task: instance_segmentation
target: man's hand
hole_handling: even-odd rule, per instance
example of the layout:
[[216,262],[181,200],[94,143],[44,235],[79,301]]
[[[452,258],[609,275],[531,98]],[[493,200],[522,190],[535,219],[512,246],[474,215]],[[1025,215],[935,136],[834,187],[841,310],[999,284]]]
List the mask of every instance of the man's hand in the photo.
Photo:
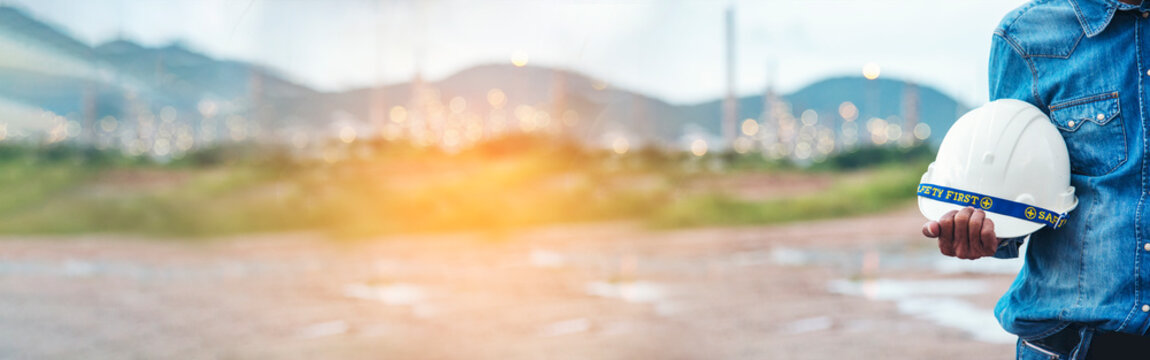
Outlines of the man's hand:
[[961,210],[951,211],[945,214],[937,221],[929,221],[923,225],[922,233],[929,238],[938,238],[939,248],[942,254],[963,259],[973,260],[981,257],[994,255],[997,248],[998,240],[995,235],[993,222],[988,218],[986,218],[983,210],[967,207]]

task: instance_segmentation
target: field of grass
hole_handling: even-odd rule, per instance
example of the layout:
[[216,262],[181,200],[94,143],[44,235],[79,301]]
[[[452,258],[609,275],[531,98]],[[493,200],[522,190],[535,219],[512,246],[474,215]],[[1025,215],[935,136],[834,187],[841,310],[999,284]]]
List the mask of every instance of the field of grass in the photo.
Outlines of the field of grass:
[[815,193],[760,201],[743,200],[722,192],[685,197],[656,213],[651,219],[652,224],[663,227],[699,226],[706,225],[741,225],[764,224],[868,214],[885,210],[909,203],[915,196],[914,190],[926,166],[904,165],[889,165],[878,168],[865,170],[855,176],[844,177],[829,188]]
[[[0,147],[0,234],[136,233],[174,237],[197,237],[256,232],[322,230],[342,238],[394,233],[472,230],[500,232],[523,227],[554,223],[625,219],[640,220],[658,227],[760,224],[864,214],[907,204],[931,154],[925,147],[864,149],[803,168],[788,163],[767,161],[756,155],[719,154],[699,158],[684,154],[644,150],[621,156],[539,138],[508,138],[454,154],[387,143],[363,143],[345,152],[354,155],[335,160],[292,158],[275,149],[212,149],[164,163],[81,149]],[[750,176],[782,173],[794,178],[837,178],[824,189],[750,201],[727,189],[681,190],[703,178]]]

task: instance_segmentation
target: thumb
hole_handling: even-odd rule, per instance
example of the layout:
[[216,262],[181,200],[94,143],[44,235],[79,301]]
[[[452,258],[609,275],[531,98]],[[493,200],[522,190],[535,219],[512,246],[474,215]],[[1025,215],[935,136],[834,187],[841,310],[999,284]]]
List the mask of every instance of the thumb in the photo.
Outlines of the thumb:
[[935,221],[927,221],[923,226],[922,231],[923,235],[929,238],[937,238],[941,231],[940,224]]

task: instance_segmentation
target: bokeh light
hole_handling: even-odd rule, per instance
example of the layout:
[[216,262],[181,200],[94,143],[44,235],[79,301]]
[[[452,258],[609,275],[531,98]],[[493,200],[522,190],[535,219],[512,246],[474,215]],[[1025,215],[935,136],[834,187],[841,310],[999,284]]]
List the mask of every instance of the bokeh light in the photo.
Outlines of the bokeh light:
[[612,143],[612,150],[617,154],[624,154],[628,152],[630,147],[629,141],[625,137],[619,136],[621,137],[616,137]]
[[863,66],[862,71],[863,76],[868,80],[872,80],[876,79],[880,76],[881,70],[880,66],[874,62],[869,62]]
[[818,122],[818,114],[815,110],[811,109],[806,109],[808,110],[803,111],[800,117],[801,122],[806,126],[815,126]]
[[579,121],[579,113],[574,110],[569,109],[564,111],[562,115],[562,119],[563,125],[569,127],[573,127],[577,125]]
[[886,128],[886,136],[888,140],[893,142],[898,141],[902,138],[903,131],[901,125],[894,123],[889,123]]
[[513,65],[517,67],[523,67],[527,65],[529,60],[529,56],[526,52],[521,50],[516,50],[518,51],[513,52],[510,59]]
[[353,127],[344,125],[339,132],[339,138],[341,142],[346,143],[351,143],[355,141],[357,137],[357,132]]
[[506,96],[504,92],[500,89],[496,88],[491,88],[487,93],[487,101],[493,108],[498,109],[502,108],[506,103]]
[[858,108],[851,101],[846,101],[841,103],[838,110],[840,115],[845,121],[850,122],[856,120],[858,116]]
[[459,114],[463,113],[466,109],[467,105],[466,101],[463,97],[457,96],[451,99],[449,103],[449,107],[450,111],[454,114]]
[[931,129],[929,125],[925,123],[919,123],[915,125],[913,131],[914,137],[919,140],[924,140],[928,138],[931,134]]
[[698,157],[700,157],[706,154],[708,150],[708,145],[706,141],[702,139],[696,139],[691,143],[690,148],[692,154]]
[[110,133],[116,130],[118,126],[118,123],[115,117],[111,116],[106,116],[99,121],[99,127],[105,132]]
[[606,81],[598,79],[592,79],[591,82],[591,86],[594,90],[598,91],[602,91],[606,89],[609,85]]
[[402,123],[406,121],[408,115],[405,107],[399,106],[395,106],[390,109],[389,116],[390,120],[394,123]]
[[754,145],[754,141],[752,139],[745,137],[739,137],[735,139],[732,145],[733,149],[736,153],[742,154],[746,154],[752,149]]
[[759,125],[755,119],[748,119],[750,118],[744,120],[741,126],[741,130],[744,135],[748,136],[752,136],[756,135],[759,131]]

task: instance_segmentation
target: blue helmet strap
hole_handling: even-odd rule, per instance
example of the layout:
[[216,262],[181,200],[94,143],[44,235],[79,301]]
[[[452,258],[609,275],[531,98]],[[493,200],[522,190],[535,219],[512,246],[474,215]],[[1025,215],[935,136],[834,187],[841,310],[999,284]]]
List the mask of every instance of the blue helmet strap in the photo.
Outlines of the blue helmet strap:
[[917,196],[929,199],[962,206],[969,206],[998,214],[1012,217],[1044,225],[1056,229],[1065,224],[1067,213],[1053,211],[1039,207],[986,195],[932,184],[922,183],[918,187]]

